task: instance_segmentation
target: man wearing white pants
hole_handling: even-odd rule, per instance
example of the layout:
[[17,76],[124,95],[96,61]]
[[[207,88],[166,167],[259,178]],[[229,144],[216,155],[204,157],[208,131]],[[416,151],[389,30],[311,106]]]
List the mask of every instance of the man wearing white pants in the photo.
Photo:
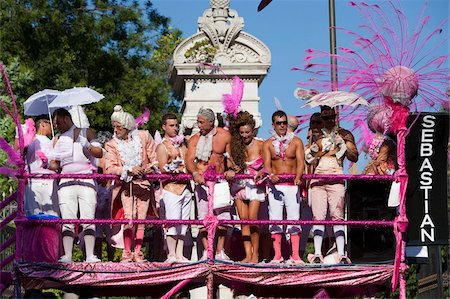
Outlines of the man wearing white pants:
[[[54,149],[54,159],[51,163],[50,168],[56,170],[60,170],[62,174],[92,174],[94,168],[90,159],[93,157],[102,158],[102,149],[100,144],[95,139],[95,134],[89,129],[79,129],[74,126],[70,113],[66,110],[61,108],[54,112],[54,123],[61,134],[56,143]],[[97,196],[96,185],[93,179],[76,179],[68,178],[66,179],[61,179],[58,188],[58,196],[62,219],[77,219],[79,214],[81,219],[94,219]],[[95,235],[95,225],[91,224],[82,224],[83,229],[86,254],[86,262],[99,262],[100,260],[94,255]],[[72,262],[72,257],[74,234],[74,224],[64,224],[62,228],[64,254],[59,260],[59,262]]]
[[[52,155],[53,147],[53,141],[49,138],[52,134],[50,122],[48,118],[40,118],[35,121],[36,133],[33,141],[28,145],[26,155],[27,170],[31,173],[36,174],[53,174],[56,173],[48,168],[48,162]],[[58,212],[56,195],[54,193],[54,185],[55,181],[52,179],[29,179],[25,189],[25,212],[27,216],[29,216],[41,214],[54,216],[58,216]]]
[[[157,147],[156,151],[159,167],[162,173],[186,173],[186,168],[184,163],[184,159],[187,150],[184,141],[184,136],[178,136],[179,126],[176,115],[172,113],[166,113],[162,119],[162,128],[165,133],[163,140]],[[188,220],[190,216],[190,206],[192,194],[188,187],[187,183],[178,183],[177,181],[163,184],[162,199],[161,205],[165,213],[165,219],[184,220]],[[187,225],[169,226],[166,232],[167,239],[168,255],[166,262],[170,263],[179,262],[186,262],[189,260],[183,256],[184,238],[187,229]]]
[[[271,174],[270,181],[268,198],[269,206],[269,220],[283,220],[283,207],[285,206],[288,220],[300,220],[300,191],[301,179],[304,169],[304,147],[302,141],[292,132],[288,132],[288,124],[286,112],[279,110],[272,114],[272,125],[274,130],[271,138],[267,139],[263,146],[263,155],[265,168]],[[302,264],[304,263],[299,255],[299,246],[301,234],[301,229],[300,225],[288,225],[285,232],[290,235],[291,249],[291,256],[289,262],[296,264]],[[279,263],[284,261],[281,252],[282,226],[278,225],[270,225],[270,231],[272,235],[274,253],[273,263]],[[279,174],[295,174],[294,182],[280,182]]]

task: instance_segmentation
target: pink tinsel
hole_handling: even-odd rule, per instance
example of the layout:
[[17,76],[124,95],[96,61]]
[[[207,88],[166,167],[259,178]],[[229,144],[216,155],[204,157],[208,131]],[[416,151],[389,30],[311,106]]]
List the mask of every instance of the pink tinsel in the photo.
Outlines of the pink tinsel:
[[406,128],[406,125],[409,112],[409,108],[400,103],[396,102],[393,102],[389,97],[385,97],[385,102],[388,106],[392,108],[393,112],[392,115],[391,124],[392,132],[396,133],[401,129]]
[[374,137],[374,135],[370,130],[368,126],[365,121],[359,119],[355,121],[355,125],[354,128],[358,128],[359,129],[361,134],[360,133],[362,144],[362,148],[364,151],[368,151],[369,148],[372,141]]
[[244,87],[244,83],[238,76],[234,76],[233,78],[232,87],[232,93],[230,94],[224,94],[222,100],[222,101],[224,108],[224,112],[235,117],[237,116],[237,113],[241,110],[240,105],[242,100]]

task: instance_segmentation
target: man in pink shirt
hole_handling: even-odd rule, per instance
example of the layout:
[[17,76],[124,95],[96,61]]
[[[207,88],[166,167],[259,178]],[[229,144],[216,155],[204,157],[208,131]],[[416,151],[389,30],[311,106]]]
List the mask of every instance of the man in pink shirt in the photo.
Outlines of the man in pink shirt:
[[[112,193],[112,217],[115,219],[137,219],[142,220],[146,219],[147,213],[149,208],[152,189],[150,182],[142,178],[143,175],[153,172],[153,167],[157,165],[155,150],[155,143],[148,131],[141,130],[137,130],[135,119],[131,114],[124,111],[120,105],[116,105],[111,116],[111,120],[114,130],[114,137],[105,144],[106,153],[105,164],[105,173],[119,175],[121,180],[115,181]],[[144,236],[145,224],[140,224],[136,225],[130,224],[126,224],[123,228],[123,245],[124,249],[122,257],[122,262],[141,262],[145,261],[143,252],[141,250]],[[134,252],[130,251],[134,240]]]

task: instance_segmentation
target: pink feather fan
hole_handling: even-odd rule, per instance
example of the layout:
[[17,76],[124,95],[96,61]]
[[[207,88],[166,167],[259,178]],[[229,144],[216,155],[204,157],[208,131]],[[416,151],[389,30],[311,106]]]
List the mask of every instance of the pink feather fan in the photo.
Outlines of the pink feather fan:
[[241,109],[240,105],[242,100],[244,87],[244,83],[238,76],[234,76],[233,78],[232,85],[232,90],[231,94],[224,94],[222,98],[222,102],[224,107],[224,112],[235,117],[236,117],[238,113]]
[[150,112],[148,108],[146,106],[144,110],[144,111],[140,116],[136,117],[135,122],[136,122],[136,126],[137,128],[146,124],[149,120]]
[[36,133],[35,123],[33,119],[31,118],[27,118],[29,119],[26,119],[25,123],[22,127],[23,133],[24,142],[24,146],[26,147],[31,144],[32,141],[34,140]]

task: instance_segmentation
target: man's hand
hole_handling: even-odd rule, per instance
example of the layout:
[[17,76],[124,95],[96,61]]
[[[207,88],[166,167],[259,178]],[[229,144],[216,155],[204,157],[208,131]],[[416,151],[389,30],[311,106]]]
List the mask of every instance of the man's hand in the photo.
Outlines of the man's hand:
[[272,183],[275,184],[279,182],[280,180],[280,179],[276,174],[272,174],[270,177]]
[[236,171],[231,170],[227,170],[229,171],[224,172],[224,175],[227,180],[229,180],[233,179],[236,173],[234,172]]
[[205,183],[203,176],[198,173],[199,172],[195,172],[191,175],[193,175],[194,182],[201,185],[204,185]]
[[302,184],[302,182],[301,177],[296,177],[294,180],[294,184],[298,186],[301,186]]
[[144,173],[144,169],[140,166],[136,166],[132,168],[131,174],[134,176],[142,176]]

